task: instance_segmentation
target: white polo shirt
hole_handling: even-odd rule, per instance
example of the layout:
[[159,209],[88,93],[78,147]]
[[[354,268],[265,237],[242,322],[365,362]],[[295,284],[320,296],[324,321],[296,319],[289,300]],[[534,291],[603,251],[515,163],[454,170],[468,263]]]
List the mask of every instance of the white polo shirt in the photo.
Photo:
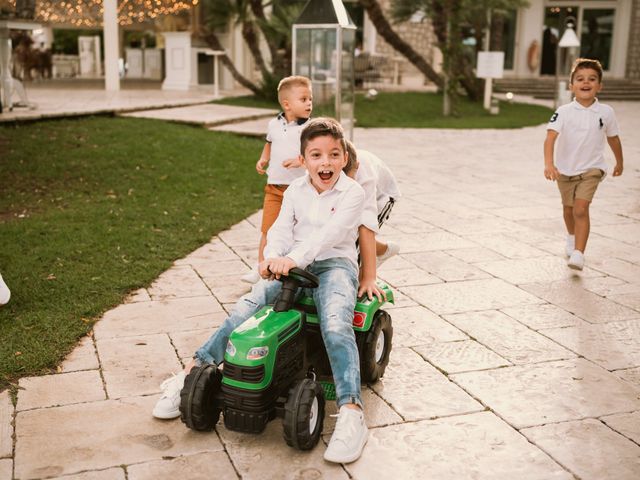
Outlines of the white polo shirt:
[[555,166],[561,174],[571,176],[580,174],[590,169],[598,168],[606,172],[608,167],[604,157],[604,150],[607,137],[617,136],[619,132],[617,121],[613,109],[608,105],[599,103],[597,99],[590,107],[584,107],[575,100],[558,108],[549,121],[547,129],[555,131],[559,133],[555,148]]
[[363,189],[357,182],[340,172],[340,177],[332,189],[319,194],[311,183],[308,174],[292,182],[284,194],[282,206],[277,219],[267,234],[267,242],[264,253],[266,258],[286,256],[292,259],[298,267],[305,268],[314,261],[340,257],[349,259],[357,268],[357,254],[355,245],[358,234],[365,194]]
[[300,134],[309,119],[299,119],[288,123],[283,112],[282,112],[269,122],[267,132],[266,141],[271,144],[270,160],[267,170],[267,184],[275,184],[288,185],[294,180],[304,175],[306,170],[302,167],[286,169],[282,164],[286,159],[297,158],[300,154]]

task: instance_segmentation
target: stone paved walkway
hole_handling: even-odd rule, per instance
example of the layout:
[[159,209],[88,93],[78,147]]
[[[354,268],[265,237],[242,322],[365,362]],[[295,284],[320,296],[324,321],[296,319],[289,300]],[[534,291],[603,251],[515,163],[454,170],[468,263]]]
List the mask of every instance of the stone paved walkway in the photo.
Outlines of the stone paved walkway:
[[[400,130],[356,130],[356,144],[383,157],[397,174],[404,195],[383,234],[401,244],[402,254],[386,263],[378,274],[394,287],[398,302],[390,308],[395,330],[391,362],[381,383],[363,388],[370,439],[360,460],[345,466],[328,464],[322,460],[324,444],[305,454],[285,446],[279,421],[271,422],[264,434],[254,436],[227,431],[220,423],[212,433],[189,432],[180,421],[159,421],[150,416],[162,380],[181,366],[246,288],[238,279],[255,260],[259,214],[252,215],[181,260],[146,289],[136,292],[122,305],[107,313],[54,375],[22,379],[15,409],[6,391],[0,395],[0,479],[63,478],[67,480],[218,479],[375,479],[634,480],[640,476],[640,149],[638,103],[614,104],[622,127],[626,162],[624,177],[604,181],[592,206],[593,226],[583,273],[567,269],[563,255],[563,228],[557,190],[542,176],[542,144],[545,126],[508,131]],[[326,421],[324,443],[331,434],[333,418]]]

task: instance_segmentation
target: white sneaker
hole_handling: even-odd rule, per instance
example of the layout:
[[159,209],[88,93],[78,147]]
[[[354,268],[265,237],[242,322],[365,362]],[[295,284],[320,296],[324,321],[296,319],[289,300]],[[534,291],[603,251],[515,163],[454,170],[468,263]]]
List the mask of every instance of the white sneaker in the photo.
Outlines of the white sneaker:
[[584,257],[583,253],[578,250],[574,250],[571,255],[568,261],[568,266],[573,269],[578,270],[582,270],[584,266]]
[[381,255],[376,257],[377,263],[377,269],[387,260],[392,257],[396,255],[400,252],[400,246],[394,242],[387,242],[387,250]]
[[161,383],[161,387],[163,394],[156,404],[152,413],[154,417],[162,419],[172,419],[180,416],[179,405],[180,407],[180,393],[184,385],[186,374],[182,371]]
[[10,299],[11,293],[8,287],[4,281],[2,277],[2,275],[0,275],[0,305],[4,305],[8,303]]
[[570,257],[575,249],[575,236],[573,235],[567,235],[565,248],[565,252],[567,257]]
[[241,281],[246,282],[244,283],[254,284],[260,281],[261,277],[258,272],[257,269],[252,269],[241,277]]
[[368,431],[364,419],[364,415],[361,410],[353,409],[343,405],[340,409],[336,426],[324,456],[325,460],[336,463],[349,463],[357,460],[360,456],[368,438]]

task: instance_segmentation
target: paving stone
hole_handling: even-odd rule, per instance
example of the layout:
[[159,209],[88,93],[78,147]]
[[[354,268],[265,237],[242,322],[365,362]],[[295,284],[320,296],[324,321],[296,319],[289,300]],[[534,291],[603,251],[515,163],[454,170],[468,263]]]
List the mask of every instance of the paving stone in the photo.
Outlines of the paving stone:
[[538,330],[548,328],[555,328],[580,325],[584,323],[584,321],[572,314],[554,305],[548,304],[542,304],[540,305],[527,305],[519,307],[512,307],[501,309],[502,312],[522,323],[534,330]]
[[212,296],[184,299],[164,300],[140,303],[121,305],[107,312],[94,328],[94,335],[96,340],[159,333],[200,329],[208,327],[215,319],[225,315],[221,305]]
[[19,380],[19,388],[17,407],[17,411],[39,408],[104,400],[106,396],[100,374],[97,370],[92,370],[34,377],[26,377]]
[[252,286],[240,280],[241,275],[232,275],[234,276],[214,277],[205,277],[203,280],[211,290],[219,303],[234,303],[241,297],[250,291]]
[[635,223],[630,223],[614,225],[608,225],[600,227],[593,227],[593,231],[603,236],[607,237],[626,243],[637,246],[640,246],[640,224],[633,222]]
[[467,248],[475,246],[471,241],[448,232],[441,231],[407,235],[395,237],[395,241],[400,245],[401,251],[404,254],[415,252],[420,252],[449,249],[463,248]]
[[516,428],[520,429],[525,427],[625,412],[640,409],[640,400],[637,389],[610,373],[583,359],[568,360],[530,365],[525,365],[485,371],[455,374],[450,377],[472,395],[477,398]]
[[11,480],[13,477],[13,459],[0,459],[0,480]]
[[92,338],[89,336],[85,336],[80,341],[73,351],[68,355],[58,369],[61,372],[68,372],[86,370],[94,370],[99,368],[99,365]]
[[[215,434],[194,432],[186,429],[180,421],[162,421],[153,418],[150,413],[159,396],[150,396],[81,404],[19,412],[16,418],[16,430],[15,477],[22,479],[28,479],[77,473],[87,470],[95,470],[202,452],[222,451],[223,447]],[[87,428],[95,424],[100,428]]]
[[416,267],[412,263],[405,259],[402,254],[400,254],[395,256],[384,262],[378,271],[378,274],[383,276],[393,270],[402,270]]
[[448,254],[458,259],[470,264],[498,260],[503,260],[505,257],[494,251],[483,247],[475,247],[471,248],[448,250],[444,251]]
[[575,354],[571,352],[499,311],[491,310],[489,311],[465,313],[445,316],[444,318],[466,333],[471,337],[514,364],[522,364],[564,359],[575,357]]
[[178,361],[176,353],[167,336],[162,334],[144,336],[108,339],[97,341],[97,347],[102,363],[104,380],[109,398],[118,398],[135,395],[142,395],[159,392],[161,383],[173,373],[179,372],[183,368]]
[[640,367],[633,368],[618,370],[614,372],[617,376],[624,380],[633,385],[640,390]]
[[341,480],[348,480],[349,477],[340,465],[324,462],[323,455],[326,448],[321,441],[313,450],[303,452],[289,447],[284,440],[282,435],[282,425],[280,421],[273,421],[268,423],[265,431],[256,435],[237,432],[228,430],[220,423],[216,428],[235,467],[243,480],[279,480],[287,478],[296,479],[319,479],[323,478]]
[[640,366],[640,319],[600,324],[584,324],[573,327],[541,330],[541,333],[608,370],[613,370]]
[[405,255],[405,258],[419,267],[424,270],[447,282],[451,282],[465,280],[471,280],[485,278],[490,278],[490,275],[476,267],[452,257],[444,252],[437,251],[435,252],[430,252],[411,254]]
[[225,452],[207,452],[173,458],[174,459],[159,460],[141,464],[132,465],[127,468],[129,480],[155,480],[165,478],[181,478],[187,480],[209,480],[213,477],[217,480],[235,480],[239,479],[229,458]]
[[385,222],[384,227],[385,234],[389,226],[402,233],[410,234],[439,231],[440,229],[416,217],[411,213],[399,214],[395,212],[395,206],[394,210],[389,221]]
[[640,447],[622,436],[616,433],[600,422],[592,419],[549,425],[521,430],[524,435],[576,475],[583,480],[631,480],[637,478],[640,466]]
[[515,285],[530,283],[534,283],[551,282],[577,276],[584,277],[601,276],[602,274],[586,266],[581,272],[568,268],[565,258],[553,257],[537,257],[539,258],[515,259],[482,263],[477,264],[478,267],[495,276]]
[[[616,278],[624,280],[631,283],[636,282],[640,279],[640,266],[617,258],[601,258],[594,268]],[[587,262],[589,261],[588,252],[585,257]]]
[[554,208],[549,206],[537,205],[529,205],[525,206],[509,207],[492,209],[491,213],[500,217],[517,222],[518,221],[525,218],[530,219],[545,219],[549,218],[554,219],[558,217],[558,208]]
[[234,251],[215,236],[214,239],[210,242],[197,249],[186,257],[178,260],[173,264],[178,265],[189,265],[193,263],[203,263],[207,262],[214,263],[229,260],[235,260],[239,257],[233,252]]
[[638,317],[638,312],[585,290],[577,283],[565,281],[551,283],[523,285],[521,288],[541,298],[566,310],[591,323],[602,323]]
[[630,439],[640,445],[640,411],[635,412],[601,417],[600,419],[612,429]]
[[233,276],[233,278],[243,275],[250,269],[245,262],[238,258],[233,260],[217,261],[196,261],[191,263],[191,267],[195,270],[200,277],[204,278]]
[[13,433],[13,427],[12,423],[13,419],[14,409],[8,390],[3,391],[5,392],[0,392],[0,458],[11,457],[13,454],[13,441],[12,437]]
[[406,420],[410,421],[441,416],[466,413],[483,410],[482,406],[449,380],[441,373],[422,359],[417,353],[405,348],[393,349],[393,351],[383,379],[370,387],[379,395],[397,412]]
[[522,241],[516,240],[504,234],[488,234],[484,235],[474,235],[467,237],[474,242],[503,256],[509,258],[522,258],[539,257],[548,255],[547,253],[531,246]]
[[129,294],[123,303],[135,303],[139,302],[150,301],[151,298],[148,292],[145,288],[141,288]]
[[636,293],[608,295],[608,298],[615,302],[633,309],[640,312],[640,292],[634,292]]
[[149,294],[153,300],[169,299],[176,298],[186,298],[211,295],[211,293],[197,273],[190,266],[175,266],[161,274],[152,284],[148,289]]
[[[365,420],[368,428],[374,428],[403,422],[402,418],[379,396],[369,387],[362,385],[361,394],[364,410]],[[328,435],[334,431],[337,418],[332,416],[338,413],[337,404],[333,401],[327,401],[325,408],[325,416],[323,434]],[[330,436],[328,436],[327,441],[329,440]]]
[[412,267],[414,268],[395,270],[388,270],[379,274],[379,278],[393,287],[398,287],[412,285],[424,285],[428,284],[441,283],[441,279],[418,267]]
[[445,342],[463,340],[469,339],[465,334],[426,308],[419,306],[414,307],[398,308],[390,311],[392,322],[394,329],[393,344],[393,348],[420,345],[435,342]]
[[512,365],[509,361],[475,341],[471,340],[465,340],[454,342],[436,342],[425,345],[420,345],[412,348],[418,353],[435,366],[449,374],[467,371],[481,370]]
[[[412,307],[418,305],[413,299],[406,295],[398,288],[393,290],[394,296],[394,303],[387,303],[383,306],[385,310],[393,310],[397,308]],[[401,287],[404,289],[405,287]]]
[[111,468],[104,470],[94,470],[72,475],[66,475],[62,477],[56,477],[52,480],[125,480],[125,472],[123,468]]
[[355,478],[373,480],[423,478],[444,479],[509,480],[572,479],[573,477],[541,450],[532,445],[518,433],[489,411],[440,419],[408,423],[370,430],[369,440],[360,459],[344,468]]
[[170,335],[171,341],[177,352],[180,359],[188,359],[192,357],[197,349],[202,345],[222,322],[220,321],[210,327],[211,328],[184,332],[175,332]]
[[512,306],[542,303],[539,299],[514,286],[499,279],[486,279],[422,286],[404,287],[400,290],[419,303],[427,307],[438,314],[442,314],[464,312],[472,310],[481,310],[498,309]]
[[257,252],[257,248],[260,238],[260,233],[257,228],[245,220],[220,233],[218,236],[225,244],[233,248],[240,246],[252,246]]

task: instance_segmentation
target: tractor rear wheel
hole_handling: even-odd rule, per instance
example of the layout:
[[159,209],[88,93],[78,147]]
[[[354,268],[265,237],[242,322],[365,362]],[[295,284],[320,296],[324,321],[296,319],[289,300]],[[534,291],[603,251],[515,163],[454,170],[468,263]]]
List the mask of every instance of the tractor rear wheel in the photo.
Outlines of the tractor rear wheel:
[[360,361],[361,377],[362,382],[369,383],[375,383],[383,376],[388,363],[392,344],[393,329],[390,315],[385,310],[378,310],[374,317],[371,328],[367,334],[364,343]]

